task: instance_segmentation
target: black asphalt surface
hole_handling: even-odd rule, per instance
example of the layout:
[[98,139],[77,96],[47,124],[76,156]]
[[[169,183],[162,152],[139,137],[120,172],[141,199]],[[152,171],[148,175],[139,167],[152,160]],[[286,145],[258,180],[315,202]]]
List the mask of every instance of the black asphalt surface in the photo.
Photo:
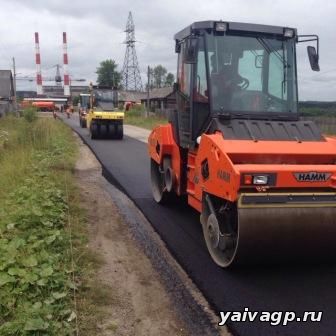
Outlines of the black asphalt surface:
[[[198,214],[187,206],[177,204],[166,207],[158,205],[152,200],[150,184],[149,167],[149,161],[146,144],[126,136],[123,140],[90,140],[87,129],[80,129],[76,120],[65,120],[83,139],[89,146],[103,165],[104,175],[125,192],[136,204],[148,219],[166,244],[170,251],[202,292],[219,316],[219,311],[244,311],[244,307],[257,312],[293,311],[301,316],[304,311],[323,311],[322,322],[291,322],[286,326],[279,325],[273,326],[268,322],[229,322],[229,329],[234,335],[249,336],[270,336],[274,335],[289,336],[299,336],[336,335],[336,266],[320,266],[288,267],[284,266],[270,267],[255,267],[224,270],[216,266],[208,254],[204,242]],[[310,249],[315,246],[306,246]]]

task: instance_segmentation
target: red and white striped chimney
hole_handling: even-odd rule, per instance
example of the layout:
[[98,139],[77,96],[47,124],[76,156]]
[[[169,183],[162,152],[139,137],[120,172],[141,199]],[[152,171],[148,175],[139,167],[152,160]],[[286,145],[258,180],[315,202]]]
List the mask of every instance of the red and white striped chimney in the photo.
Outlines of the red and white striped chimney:
[[70,96],[70,81],[68,71],[68,62],[67,45],[67,41],[66,32],[63,32],[63,62],[64,80],[64,95],[66,96]]
[[39,45],[39,36],[38,32],[35,32],[35,43],[36,61],[36,75],[37,93],[38,95],[42,95],[43,93],[42,81],[41,66],[40,48]]

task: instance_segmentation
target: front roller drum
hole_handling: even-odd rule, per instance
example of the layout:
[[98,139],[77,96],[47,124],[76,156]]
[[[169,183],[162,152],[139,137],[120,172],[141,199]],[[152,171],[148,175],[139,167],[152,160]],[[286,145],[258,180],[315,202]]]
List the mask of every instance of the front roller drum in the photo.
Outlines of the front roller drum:
[[235,262],[240,263],[281,263],[285,262],[314,263],[336,260],[336,207],[275,207],[273,208],[246,208],[238,209],[239,224],[239,237],[238,247],[235,256]]
[[263,264],[296,263],[321,263],[332,260],[336,260],[336,208],[333,204],[316,204],[310,203],[304,204],[278,204],[274,206],[260,205],[245,207],[241,204],[228,210],[224,210],[220,213],[215,210],[207,216],[202,215],[201,220],[206,244],[213,259],[219,266],[224,267],[239,264]]

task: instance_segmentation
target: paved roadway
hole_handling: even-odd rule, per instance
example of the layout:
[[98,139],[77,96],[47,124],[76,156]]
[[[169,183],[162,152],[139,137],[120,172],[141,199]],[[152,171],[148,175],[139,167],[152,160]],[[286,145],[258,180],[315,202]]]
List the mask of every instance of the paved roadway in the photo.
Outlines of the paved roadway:
[[[152,199],[150,187],[149,162],[145,143],[125,135],[123,141],[109,140],[90,140],[87,129],[78,128],[78,123],[75,119],[65,120],[74,130],[78,132],[95,153],[102,164],[104,169],[104,175],[111,181],[117,184],[136,204],[150,221],[155,229],[159,233],[171,252],[202,292],[217,313],[221,311],[242,311],[247,308],[251,311],[294,311],[300,315],[305,311],[323,311],[322,322],[309,323],[299,322],[293,322],[285,326],[273,326],[267,322],[255,322],[251,323],[235,322],[229,324],[229,328],[234,335],[249,336],[299,336],[336,335],[336,267],[332,266],[280,267],[256,267],[228,270],[224,270],[216,266],[209,257],[204,243],[198,214],[188,207],[181,205],[175,205],[168,207],[157,205]],[[133,132],[132,136],[139,137]]]

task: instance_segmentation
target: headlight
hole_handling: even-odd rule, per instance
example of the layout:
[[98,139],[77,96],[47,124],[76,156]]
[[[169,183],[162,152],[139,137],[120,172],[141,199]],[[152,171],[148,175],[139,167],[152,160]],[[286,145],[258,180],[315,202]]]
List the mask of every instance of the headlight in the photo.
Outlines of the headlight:
[[276,184],[276,179],[277,177],[275,173],[243,173],[241,177],[241,185],[246,186],[261,186],[259,185],[275,186]]
[[285,28],[284,31],[284,37],[289,38],[295,37],[294,36],[294,31],[293,29]]
[[266,175],[256,175],[258,176],[253,176],[253,184],[256,185],[264,185],[268,184],[268,176]]
[[223,32],[227,30],[227,23],[225,22],[216,22],[215,27],[216,31],[219,32]]

